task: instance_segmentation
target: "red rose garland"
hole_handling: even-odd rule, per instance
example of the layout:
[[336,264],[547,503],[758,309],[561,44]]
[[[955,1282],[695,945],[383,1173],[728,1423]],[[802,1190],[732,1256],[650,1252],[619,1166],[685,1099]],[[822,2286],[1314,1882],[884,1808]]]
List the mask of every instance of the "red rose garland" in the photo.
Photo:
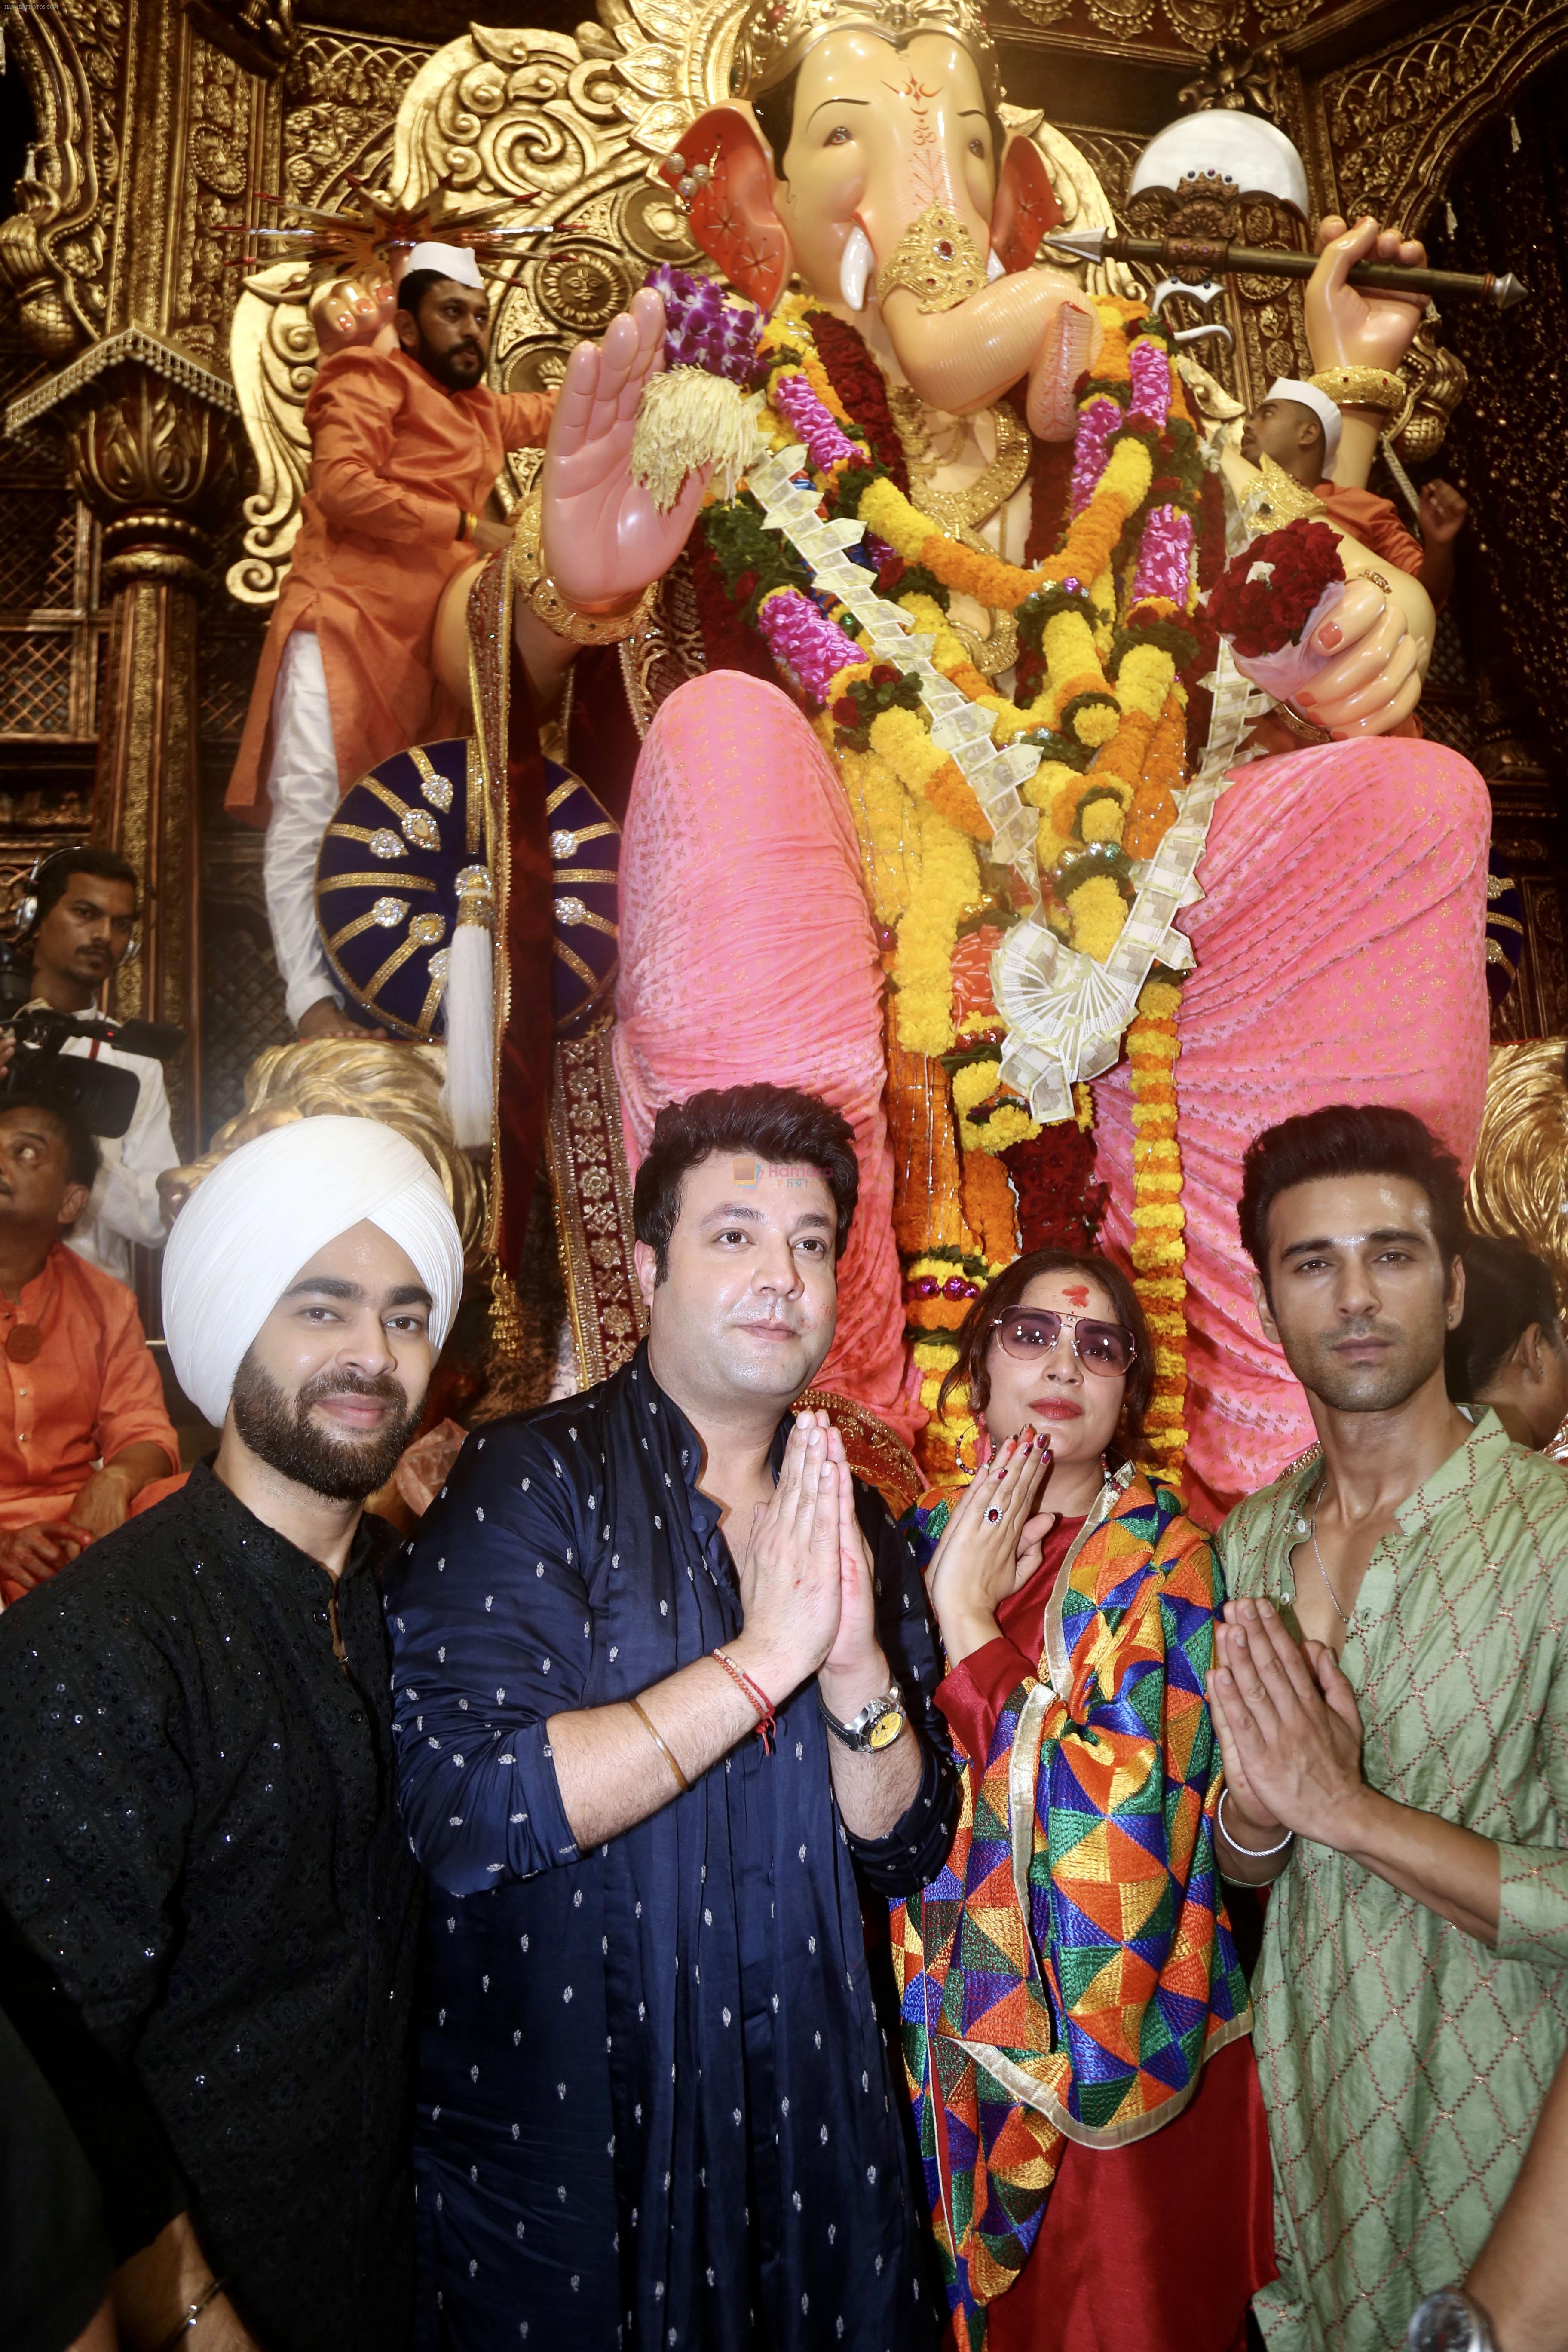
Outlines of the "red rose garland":
[[1300,520],[1251,543],[1231,561],[1205,600],[1208,619],[1243,658],[1268,657],[1299,642],[1307,622],[1326,587],[1345,578],[1336,534],[1325,525]]

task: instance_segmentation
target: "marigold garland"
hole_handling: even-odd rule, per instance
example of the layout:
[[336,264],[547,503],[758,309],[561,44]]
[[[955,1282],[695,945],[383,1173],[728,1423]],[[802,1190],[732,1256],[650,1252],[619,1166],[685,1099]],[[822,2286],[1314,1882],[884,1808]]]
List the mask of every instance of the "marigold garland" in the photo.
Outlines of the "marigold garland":
[[[931,664],[989,718],[991,742],[1037,746],[1041,764],[1021,790],[1039,813],[1038,853],[1051,920],[1091,956],[1111,953],[1133,895],[1130,857],[1147,858],[1173,819],[1185,775],[1184,718],[1201,640],[1194,615],[1199,560],[1213,563],[1214,516],[1195,434],[1167,337],[1132,302],[1099,303],[1105,339],[1093,378],[1079,385],[1079,431],[1071,445],[1036,445],[1030,457],[1031,517],[1023,567],[950,538],[914,501],[880,372],[851,326],[792,297],[759,331],[754,382],[766,386],[760,425],[770,447],[800,446],[825,520],[858,520],[879,587],[932,642]],[[763,622],[843,780],[890,979],[889,1112],[896,1159],[895,1231],[906,1262],[909,1342],[928,1409],[953,1358],[952,1333],[977,1288],[1017,1250],[1026,1168],[1055,1146],[999,1081],[999,1028],[985,1033],[984,1005],[963,1015],[983,1035],[961,1034],[955,1016],[952,959],[961,932],[1014,917],[1005,898],[989,894],[977,859],[992,824],[963,768],[935,742],[917,677],[855,657],[863,625],[816,583],[789,541],[746,492],[705,509],[704,592],[722,583],[748,639]],[[1181,1215],[1170,1066],[1147,988],[1133,1029],[1135,1118],[1170,1118],[1142,1157],[1135,1218],[1147,1303],[1162,1319],[1152,1443],[1177,1465],[1181,1451]],[[980,675],[946,616],[953,593],[1016,616],[1020,642],[1012,698]],[[974,1425],[964,1406],[925,1432],[921,1449],[928,1477],[950,1475]],[[1102,1196],[1075,1165],[1074,1200]],[[1092,1139],[1068,1125],[1083,1153]]]
[[985,1150],[964,1150],[963,1160],[963,1204],[966,1220],[980,1239],[985,1257],[994,1265],[1005,1266],[1018,1253],[1016,1205],[1007,1170],[1001,1159]]
[[1184,1423],[1187,1381],[1187,1336],[1183,1304],[1186,1296],[1184,1225],[1174,1067],[1179,1050],[1176,1017],[1181,997],[1181,985],[1166,974],[1154,974],[1145,982],[1127,1039],[1133,1101],[1133,1279],[1154,1345],[1154,1384],[1145,1423],[1148,1446],[1168,1481],[1179,1485],[1188,1435]]

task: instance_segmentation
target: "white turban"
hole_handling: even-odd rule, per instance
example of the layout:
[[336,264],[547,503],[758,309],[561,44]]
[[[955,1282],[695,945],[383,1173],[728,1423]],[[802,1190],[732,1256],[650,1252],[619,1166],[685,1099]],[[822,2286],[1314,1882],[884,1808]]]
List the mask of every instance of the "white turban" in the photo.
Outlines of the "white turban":
[[225,1158],[192,1193],[175,1222],[165,1249],[162,1283],[163,1324],[171,1360],[182,1389],[215,1428],[222,1425],[239,1364],[286,1287],[324,1244],[366,1220],[405,1249],[431,1297],[430,1337],[438,1351],[456,1316],[464,1280],[459,1231],[438,1178],[412,1141],[382,1123],[359,1118],[322,1116],[294,1120],[268,1131]]
[[1321,421],[1324,435],[1324,472],[1331,477],[1341,440],[1342,422],[1341,410],[1334,401],[1314,385],[1304,381],[1277,378],[1268,388],[1264,399],[1294,402],[1308,408]]
[[405,275],[418,271],[434,271],[442,277],[475,289],[482,289],[483,282],[475,255],[470,248],[435,242],[422,242],[415,245],[408,255]]

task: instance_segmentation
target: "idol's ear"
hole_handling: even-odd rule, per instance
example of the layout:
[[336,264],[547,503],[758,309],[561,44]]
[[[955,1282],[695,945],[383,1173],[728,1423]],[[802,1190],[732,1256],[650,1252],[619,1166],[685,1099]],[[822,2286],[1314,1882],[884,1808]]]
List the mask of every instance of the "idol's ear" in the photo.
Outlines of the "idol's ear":
[[659,165],[660,177],[689,205],[689,234],[717,264],[731,285],[766,314],[772,313],[793,270],[790,244],[773,202],[773,176],[768,153],[748,107],[722,103],[703,115],[682,135],[678,151]]
[[1027,269],[1034,260],[1044,234],[1061,225],[1063,215],[1040,152],[1029,136],[1015,131],[1008,136],[1004,151],[990,227],[992,249],[1005,272]]

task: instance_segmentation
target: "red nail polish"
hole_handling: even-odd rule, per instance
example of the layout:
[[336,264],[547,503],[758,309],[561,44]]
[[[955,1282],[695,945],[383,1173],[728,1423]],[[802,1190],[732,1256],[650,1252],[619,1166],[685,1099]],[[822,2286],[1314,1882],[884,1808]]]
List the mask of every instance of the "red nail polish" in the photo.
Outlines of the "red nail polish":
[[1326,651],[1337,647],[1342,641],[1342,633],[1338,624],[1330,621],[1322,625],[1318,634],[1320,646]]

